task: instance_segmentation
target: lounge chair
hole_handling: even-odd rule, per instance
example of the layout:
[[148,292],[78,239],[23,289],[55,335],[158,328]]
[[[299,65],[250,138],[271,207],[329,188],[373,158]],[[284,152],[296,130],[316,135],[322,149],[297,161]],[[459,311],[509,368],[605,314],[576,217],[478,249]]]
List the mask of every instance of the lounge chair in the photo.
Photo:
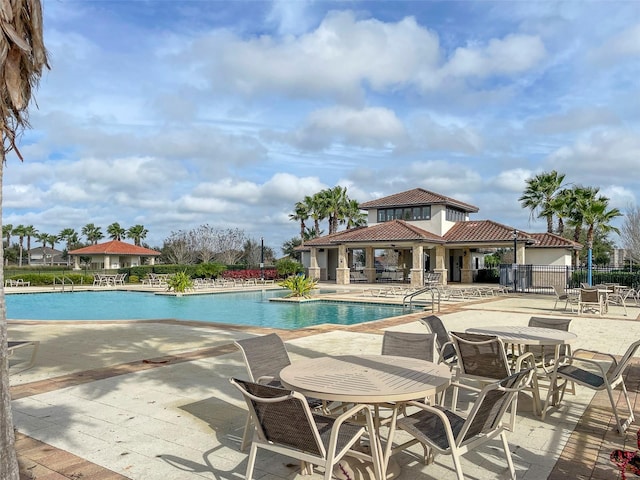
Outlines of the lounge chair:
[[[23,366],[20,370],[16,371],[12,371],[11,373],[17,373],[28,369],[32,367],[35,363],[36,356],[39,348],[40,342],[38,341],[8,341],[8,356],[10,360],[11,358],[18,349],[29,347],[32,347],[32,352],[26,366]],[[15,365],[20,365],[24,362],[19,362]]]

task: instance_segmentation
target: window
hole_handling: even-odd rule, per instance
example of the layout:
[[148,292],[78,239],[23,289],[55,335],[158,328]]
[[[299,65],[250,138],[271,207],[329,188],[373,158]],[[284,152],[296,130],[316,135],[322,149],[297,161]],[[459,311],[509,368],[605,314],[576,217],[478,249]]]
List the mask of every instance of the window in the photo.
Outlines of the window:
[[446,212],[446,220],[449,221],[455,222],[460,221],[464,221],[466,220],[466,216],[465,212],[457,209],[447,207]]
[[377,218],[379,223],[398,219],[410,221],[423,220],[429,220],[431,217],[431,206],[423,206],[421,207],[411,207],[399,208],[377,209]]

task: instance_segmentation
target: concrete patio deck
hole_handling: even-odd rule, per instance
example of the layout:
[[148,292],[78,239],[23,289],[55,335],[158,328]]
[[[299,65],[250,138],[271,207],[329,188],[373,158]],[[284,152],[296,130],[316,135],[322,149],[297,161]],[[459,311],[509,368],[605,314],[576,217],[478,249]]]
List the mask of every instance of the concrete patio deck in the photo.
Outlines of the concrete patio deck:
[[[238,450],[247,411],[238,394],[228,382],[230,376],[246,377],[242,356],[232,345],[234,339],[273,331],[259,328],[166,321],[136,322],[9,322],[9,338],[42,341],[34,368],[11,376],[14,422],[17,432],[17,445],[23,479],[129,479],[142,480],[243,479],[248,455]],[[542,421],[522,401],[516,431],[508,435],[519,479],[611,479],[620,477],[608,454],[614,449],[636,449],[636,435],[640,422],[636,421],[625,436],[616,434],[606,393],[593,393],[579,387],[576,396],[570,395]],[[632,341],[640,338],[640,307],[630,306],[626,317],[614,306],[606,316],[581,316],[553,309],[553,296],[509,295],[470,301],[444,302],[439,314],[449,331],[478,326],[515,324],[524,326],[531,315],[572,316],[571,330],[579,335],[574,348],[587,348],[621,355]],[[285,339],[292,360],[329,354],[379,353],[384,329],[424,332],[426,328],[417,321],[422,313],[351,326],[326,325],[300,330],[276,331]],[[462,464],[469,479],[509,478],[498,443],[465,456]],[[437,457],[435,463],[426,467],[413,455],[401,454],[396,457],[401,466],[400,480],[456,478],[449,457]],[[310,477],[301,477],[287,457],[260,455],[256,465],[256,479],[273,480],[322,477],[317,473]],[[640,388],[640,363],[636,359],[627,373],[627,385],[635,408]],[[334,298],[367,300],[366,285],[335,292]]]

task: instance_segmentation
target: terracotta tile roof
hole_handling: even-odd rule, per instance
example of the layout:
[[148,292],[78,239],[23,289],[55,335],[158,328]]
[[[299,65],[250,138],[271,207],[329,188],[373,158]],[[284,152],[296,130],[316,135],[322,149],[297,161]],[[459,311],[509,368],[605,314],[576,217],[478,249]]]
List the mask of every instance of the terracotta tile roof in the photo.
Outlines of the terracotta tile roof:
[[361,209],[366,210],[375,208],[396,207],[412,206],[417,205],[440,204],[455,207],[467,212],[478,212],[478,207],[432,192],[419,188],[414,189],[373,200],[359,204]]
[[[477,220],[475,221],[458,222],[444,235],[444,239],[449,243],[489,242],[512,242],[514,228],[489,220]],[[518,231],[518,241],[529,241],[535,244],[535,240],[527,232]]]
[[401,220],[388,221],[370,226],[346,230],[322,237],[316,238],[305,242],[303,247],[320,246],[330,246],[339,243],[372,242],[411,241],[420,240],[439,243],[444,243],[444,239],[439,236],[425,230],[417,227],[408,222]]
[[536,248],[555,248],[562,247],[575,249],[580,251],[583,247],[583,245],[555,234],[547,233],[533,233],[528,234],[538,242],[533,246]]
[[160,252],[120,241],[114,240],[107,242],[89,246],[74,250],[69,252],[70,255],[124,255],[147,256],[158,256],[162,254]]

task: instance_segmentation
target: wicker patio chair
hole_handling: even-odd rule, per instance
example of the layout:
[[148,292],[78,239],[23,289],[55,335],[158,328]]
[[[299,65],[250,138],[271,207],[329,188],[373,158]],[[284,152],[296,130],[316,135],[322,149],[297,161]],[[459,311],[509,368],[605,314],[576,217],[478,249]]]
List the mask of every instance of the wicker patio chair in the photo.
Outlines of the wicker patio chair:
[[[278,377],[279,372],[285,367],[291,364],[289,356],[284,343],[276,333],[239,340],[233,342],[242,353],[249,377],[249,381],[279,387],[283,387]],[[251,421],[251,416],[248,414],[240,449],[244,452],[250,439]],[[319,408],[323,406],[322,401],[317,399],[309,399],[310,408]]]
[[[494,336],[459,332],[451,332],[450,337],[457,353],[458,362],[453,387],[452,410],[456,411],[459,385],[462,380],[474,382],[484,385],[509,376],[513,373],[511,363],[507,356],[503,342]],[[520,371],[524,366],[535,369],[535,359],[532,353],[525,353],[518,356],[513,371]],[[541,402],[537,378],[534,374],[530,389],[533,399],[533,410],[536,414],[541,412]],[[517,412],[517,405],[518,399],[516,395],[511,411],[510,431],[514,429]]]
[[[231,383],[237,387],[243,395],[256,426],[247,464],[246,480],[252,479],[258,449],[264,449],[301,460],[302,475],[312,473],[312,465],[324,466],[324,480],[331,480],[334,466],[346,455],[373,461],[376,478],[381,478],[381,463],[379,458],[371,407],[364,405],[358,405],[349,409],[336,418],[315,413],[311,411],[304,396],[298,392],[253,382],[231,379]],[[366,432],[369,436],[371,456],[354,449]],[[366,427],[349,421],[357,414],[364,414],[366,419]]]
[[[623,375],[632,358],[640,347],[640,339],[629,346],[627,350],[618,363],[613,355],[590,350],[580,349],[575,351],[572,356],[568,357],[569,364],[558,367],[557,373],[558,377],[563,378],[596,391],[606,390],[615,416],[617,429],[620,434],[624,434],[629,425],[634,421],[634,413],[624,381]],[[623,422],[616,406],[618,400],[614,397],[613,390],[620,385],[630,415]],[[610,358],[610,363],[606,371],[602,363],[593,358],[598,356]],[[560,402],[563,398],[564,388],[561,392]],[[582,354],[589,358],[581,358]]]
[[[534,370],[530,368],[518,372],[486,386],[479,392],[478,397],[466,418],[459,415],[454,411],[438,406],[432,406],[410,401],[410,405],[419,408],[418,412],[398,420],[397,426],[415,438],[393,449],[394,453],[419,442],[425,448],[425,464],[436,454],[451,455],[458,480],[464,480],[460,456],[473,450],[497,437],[501,439],[511,478],[516,479],[515,470],[505,432],[506,428],[502,421],[507,409],[514,401],[520,391],[528,386],[534,377]],[[465,385],[459,387],[475,391],[479,390]]]

